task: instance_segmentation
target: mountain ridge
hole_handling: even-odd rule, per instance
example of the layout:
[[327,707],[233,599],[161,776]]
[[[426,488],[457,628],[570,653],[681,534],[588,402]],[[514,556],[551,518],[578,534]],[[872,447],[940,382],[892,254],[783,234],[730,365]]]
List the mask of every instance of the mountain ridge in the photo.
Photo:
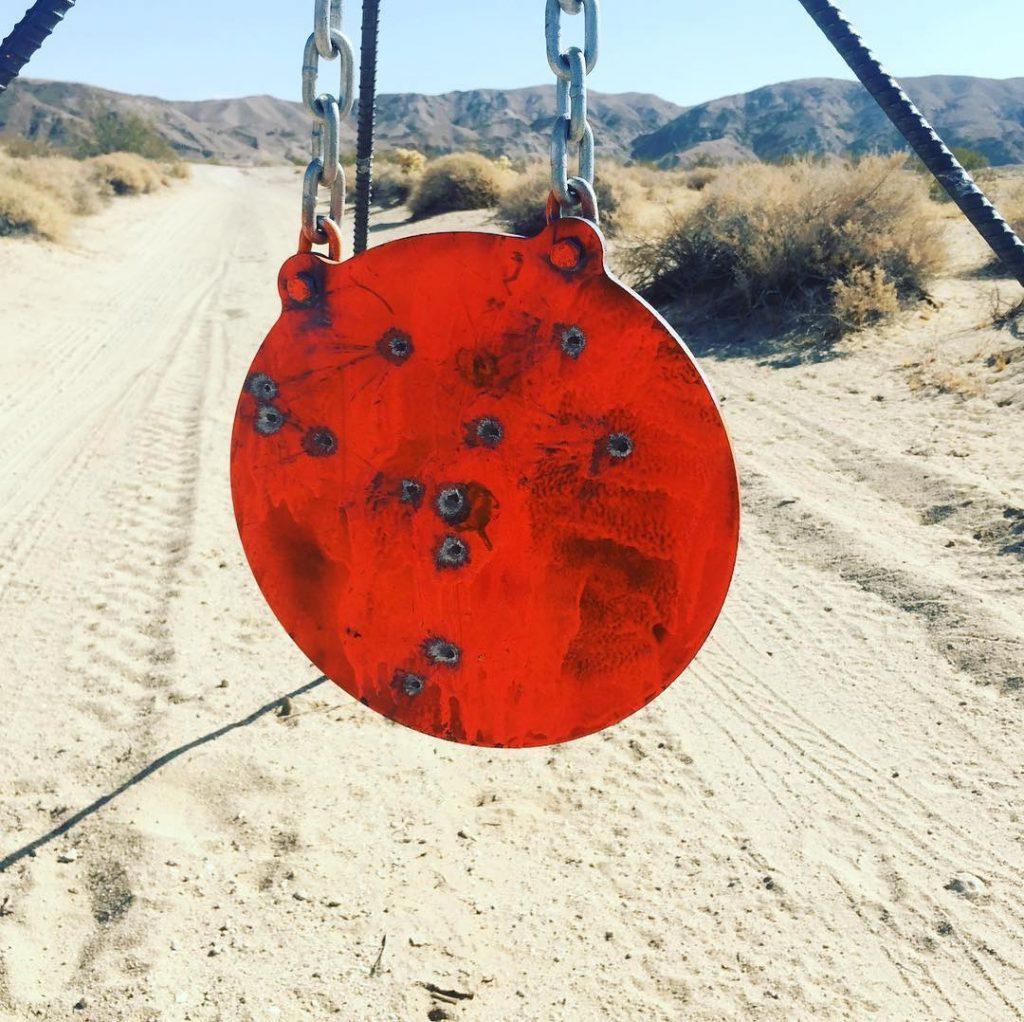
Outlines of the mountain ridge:
[[[809,78],[779,83],[694,105],[655,131],[635,139],[630,155],[671,165],[696,147],[727,140],[751,156],[768,160],[798,153],[855,154],[908,148],[866,89],[856,82],[830,78]],[[989,79],[964,76],[934,75],[905,79],[906,91],[950,146],[964,145],[982,152],[994,165],[1024,162],[1024,78]]]
[[[668,166],[690,163],[701,155],[722,159],[774,159],[793,154],[846,154],[907,148],[872,99],[858,83],[842,79],[815,78],[783,82],[685,107],[648,93],[590,93],[590,114],[601,154],[616,159],[644,160]],[[310,119],[302,104],[266,95],[182,102],[127,94],[83,84],[22,79],[0,96],[0,133],[69,145],[88,137],[90,111],[105,107],[142,116],[186,159],[249,164],[305,161],[308,155]],[[555,105],[552,86],[544,85],[507,90],[477,88],[439,94],[395,93],[378,96],[378,145],[417,148],[431,155],[463,149],[515,158],[544,156]],[[950,145],[967,145],[984,153],[994,165],[1024,162],[1024,77],[1005,79],[934,75],[904,80],[908,92]],[[354,118],[343,124],[343,146],[354,146]]]

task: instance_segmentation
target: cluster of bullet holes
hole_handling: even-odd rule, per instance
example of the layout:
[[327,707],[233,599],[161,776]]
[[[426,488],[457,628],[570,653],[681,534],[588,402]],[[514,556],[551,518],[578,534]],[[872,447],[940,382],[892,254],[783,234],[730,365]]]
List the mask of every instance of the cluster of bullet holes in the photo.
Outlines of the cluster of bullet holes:
[[[459,667],[462,655],[459,647],[454,643],[441,637],[431,636],[426,639],[422,645],[422,651],[429,663],[435,666],[452,669]],[[422,693],[427,683],[426,677],[413,671],[400,669],[395,671],[392,682],[393,687],[409,697],[416,697]]]
[[[272,403],[279,393],[278,384],[266,373],[255,373],[248,377],[244,388],[257,400],[257,408],[253,426],[258,434],[265,436],[271,436],[277,434],[287,422],[287,415]],[[304,433],[301,443],[303,449],[310,457],[327,457],[336,453],[338,446],[337,436],[326,426],[314,426]]]
[[276,382],[267,375],[262,373],[256,373],[249,376],[244,387],[257,401],[257,409],[254,425],[257,432],[265,436],[275,435],[283,426],[285,421],[285,415],[271,403],[279,394]]
[[[246,380],[245,388],[256,400],[255,430],[261,435],[270,436],[279,432],[288,417],[273,404],[279,392],[276,382],[265,373],[254,373]],[[473,510],[469,488],[463,483],[450,483],[440,488],[434,501],[434,510],[447,525],[456,527],[466,522]],[[434,551],[434,561],[439,571],[457,570],[470,562],[470,547],[465,539],[452,532],[441,537]],[[506,437],[502,422],[493,416],[483,416],[466,424],[466,445],[496,449]],[[401,365],[411,357],[415,349],[409,334],[393,329],[386,332],[376,344],[378,352],[392,364]],[[430,664],[455,669],[461,662],[461,650],[453,643],[440,637],[430,637],[423,643],[422,651]],[[317,426],[306,431],[302,440],[303,449],[310,457],[328,457],[338,450],[337,436],[327,427]],[[570,359],[577,360],[586,348],[586,336],[579,326],[555,328],[561,351]],[[624,432],[613,432],[597,443],[611,458],[620,461],[630,457],[634,451],[633,439]],[[408,697],[417,697],[426,687],[426,676],[407,670],[396,670],[392,685]],[[427,488],[419,480],[407,478],[400,481],[397,499],[418,511],[424,500]]]

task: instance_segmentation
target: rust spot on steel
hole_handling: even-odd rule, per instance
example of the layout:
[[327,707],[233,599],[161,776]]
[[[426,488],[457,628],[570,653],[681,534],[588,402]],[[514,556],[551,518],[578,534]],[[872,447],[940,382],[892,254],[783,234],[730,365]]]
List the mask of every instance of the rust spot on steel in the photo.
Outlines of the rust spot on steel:
[[577,270],[584,258],[584,251],[576,239],[566,238],[555,242],[551,249],[550,258],[553,265],[560,270],[569,271]]
[[295,305],[306,305],[313,301],[317,294],[317,284],[313,275],[308,272],[299,272],[287,277],[285,283],[285,289],[288,297]]

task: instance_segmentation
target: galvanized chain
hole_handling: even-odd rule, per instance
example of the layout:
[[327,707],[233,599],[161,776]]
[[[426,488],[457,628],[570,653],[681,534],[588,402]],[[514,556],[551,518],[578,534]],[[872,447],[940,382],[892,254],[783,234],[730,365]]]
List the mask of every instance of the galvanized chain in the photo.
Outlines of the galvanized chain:
[[321,58],[328,60],[333,59],[336,54],[331,37],[333,31],[341,32],[342,6],[341,0],[316,0],[314,14],[314,32],[317,50]]
[[[545,29],[548,61],[556,77],[556,116],[552,130],[551,159],[552,187],[563,215],[581,214],[596,223],[598,219],[597,202],[594,190],[595,157],[593,132],[587,118],[587,90],[586,79],[597,63],[599,46],[599,0],[546,0]],[[576,15],[582,12],[584,16],[584,49],[574,46],[563,52],[561,45],[561,19],[563,14]],[[569,156],[573,149],[578,155],[578,169],[576,175],[569,175]]]
[[[324,217],[316,212],[320,187],[330,189],[329,219],[340,228],[344,213],[346,189],[345,173],[341,163],[340,138],[341,120],[351,112],[354,95],[354,58],[351,43],[341,32],[341,0],[315,0],[314,28],[305,45],[302,72],[302,99],[315,119],[312,137],[312,158],[304,176],[302,210],[302,236],[308,244],[326,244],[330,238],[322,223]],[[340,88],[338,96],[317,92],[320,59],[334,60],[340,58]]]

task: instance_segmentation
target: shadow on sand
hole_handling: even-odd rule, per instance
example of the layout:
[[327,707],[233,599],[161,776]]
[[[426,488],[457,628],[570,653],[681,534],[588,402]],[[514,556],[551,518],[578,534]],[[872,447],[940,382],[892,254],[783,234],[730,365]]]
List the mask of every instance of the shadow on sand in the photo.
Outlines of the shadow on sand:
[[837,337],[829,335],[822,326],[781,321],[775,318],[695,318],[671,308],[662,313],[680,335],[695,357],[723,359],[745,358],[773,368],[788,368],[846,357],[843,351],[836,348]]
[[249,726],[265,715],[283,706],[286,700],[305,694],[328,680],[325,676],[321,676],[265,704],[245,717],[230,723],[167,752],[158,757],[112,791],[101,796],[45,834],[0,859],[0,874],[25,857],[33,855],[37,849],[65,834],[78,824],[128,790],[185,753],[217,739],[235,730]]

